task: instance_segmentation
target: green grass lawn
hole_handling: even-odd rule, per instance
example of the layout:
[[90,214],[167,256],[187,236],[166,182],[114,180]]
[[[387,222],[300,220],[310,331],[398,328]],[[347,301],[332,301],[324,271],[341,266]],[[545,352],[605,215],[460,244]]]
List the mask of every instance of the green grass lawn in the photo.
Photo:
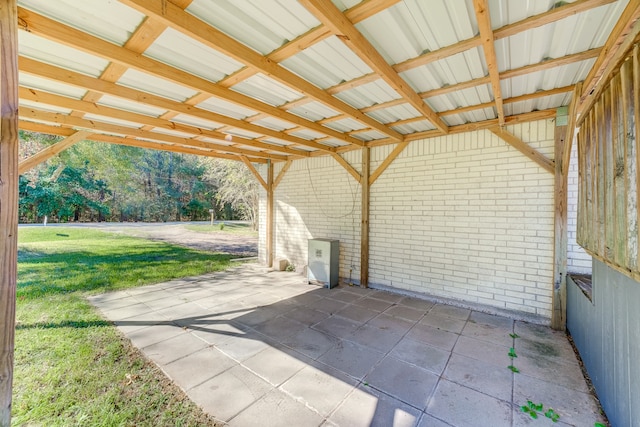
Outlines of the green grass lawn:
[[24,228],[19,229],[18,276],[13,408],[13,425],[76,426],[208,426],[216,425],[151,363],[146,360],[86,299],[88,295],[164,281],[172,278],[196,275],[229,268],[231,255],[201,252],[167,244],[85,229],[54,227]]
[[198,232],[211,233],[215,233],[222,232],[226,233],[239,234],[251,236],[257,236],[257,231],[252,229],[250,224],[244,223],[233,223],[217,222],[212,226],[209,224],[190,224],[185,226],[186,229]]

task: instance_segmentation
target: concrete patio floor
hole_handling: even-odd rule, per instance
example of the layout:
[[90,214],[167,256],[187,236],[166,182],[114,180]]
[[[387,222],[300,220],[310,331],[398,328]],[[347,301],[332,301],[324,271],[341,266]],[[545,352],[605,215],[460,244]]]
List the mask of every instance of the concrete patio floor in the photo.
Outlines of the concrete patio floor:
[[[295,273],[269,272],[254,265],[245,265],[237,269],[95,296],[90,301],[199,405],[213,417],[232,426],[495,426],[592,426],[602,418],[566,336],[548,328],[483,313],[376,290],[345,286],[329,289],[307,284],[303,277]],[[556,424],[542,414],[536,421],[519,408],[529,400],[553,408],[561,417]],[[512,362],[508,354],[512,346],[518,356]],[[506,368],[513,363],[521,371],[517,374]]]

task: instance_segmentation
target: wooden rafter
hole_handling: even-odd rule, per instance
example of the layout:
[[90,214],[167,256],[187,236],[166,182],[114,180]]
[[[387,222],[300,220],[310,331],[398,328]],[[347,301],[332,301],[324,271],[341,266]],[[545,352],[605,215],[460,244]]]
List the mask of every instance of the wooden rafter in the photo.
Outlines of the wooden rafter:
[[[495,30],[494,35],[495,40],[515,35],[520,32],[530,30],[568,17],[591,9],[611,3],[617,0],[579,0],[550,10],[541,14],[532,16],[522,20]],[[393,65],[394,70],[399,73],[408,71],[421,66],[476,48],[482,44],[480,36],[476,36],[436,50],[425,53],[415,58]],[[364,76],[344,83],[329,89],[330,92],[337,93],[342,90],[346,90],[368,82],[371,77],[365,78]]]
[[480,33],[480,36],[491,83],[495,105],[500,126],[504,126],[504,112],[502,96],[502,92],[500,84],[500,77],[495,49],[495,37],[492,29],[488,5],[488,0],[474,0],[473,2]]
[[152,129],[157,128],[194,134],[216,139],[229,145],[237,147],[243,145],[265,150],[287,153],[295,157],[309,157],[308,152],[274,144],[263,143],[255,140],[234,136],[233,144],[229,144],[228,135],[218,131],[201,128],[150,116],[126,111],[90,102],[78,100],[33,89],[19,87],[20,98],[45,104],[52,105],[71,110],[140,123],[148,126]]
[[606,42],[599,57],[584,81],[582,92],[576,111],[578,118],[578,124],[580,124],[595,101],[598,98],[599,92],[606,83],[604,77],[608,76],[617,67],[640,34],[640,0],[630,0],[622,15],[618,21]]
[[[322,25],[321,25],[310,30],[296,38],[286,43],[266,56],[267,58],[275,62],[281,62],[287,59],[332,35],[331,31]],[[354,24],[358,23],[391,6],[400,0],[369,0],[358,4],[344,12],[345,16]],[[238,83],[255,74],[257,70],[250,67],[246,67],[220,81],[219,84],[228,87]]]
[[76,143],[85,139],[93,133],[89,131],[77,131],[77,132],[54,144],[45,148],[37,153],[19,162],[18,169],[19,174],[23,174],[37,165],[58,154]]
[[286,156],[261,152],[246,150],[235,147],[207,142],[155,132],[145,131],[140,129],[106,123],[95,120],[88,120],[78,117],[44,111],[23,107],[20,113],[21,117],[32,120],[44,121],[66,126],[88,129],[94,129],[97,131],[140,138],[144,138],[167,143],[195,147],[205,148],[222,152],[250,155],[279,160],[287,160]]
[[[194,148],[183,146],[122,137],[120,136],[93,133],[84,138],[92,141],[143,148],[187,154],[232,160],[238,160],[238,156],[234,154],[233,155],[221,153],[207,149],[201,148]],[[73,135],[76,131],[70,128],[22,120],[19,123],[20,129],[24,130],[62,136],[67,137]],[[266,163],[268,159],[252,157],[246,157],[253,163]]]
[[[511,98],[503,99],[503,104],[508,104],[527,101],[534,99],[556,95],[573,91],[576,85],[570,85],[568,86],[540,91]],[[439,112],[439,116],[455,115],[486,108],[490,108],[494,106],[494,102],[488,102],[486,103],[472,105]],[[425,120],[424,117],[416,117],[394,122],[387,124],[390,126],[398,126],[404,124],[410,124]]]
[[362,141],[293,114],[283,111],[276,107],[211,82],[205,79],[129,50],[52,20],[36,13],[22,8],[18,8],[19,20],[20,25],[26,30],[44,37],[136,70],[169,80],[193,89],[272,116],[323,134],[357,145],[363,145]]
[[[525,66],[510,70],[503,71],[500,75],[501,80],[512,78],[557,67],[563,66],[595,58],[602,52],[602,48],[595,48],[586,51],[557,58],[545,60],[539,63]],[[424,98],[429,98],[443,95],[491,83],[491,79],[487,76],[443,87],[420,93],[419,95]],[[402,98],[387,102],[373,105],[362,109],[363,112],[370,112],[406,103]],[[507,101],[503,99],[503,104]]]
[[555,173],[555,169],[554,162],[533,148],[516,136],[498,126],[489,129],[490,131],[529,158],[550,173]]
[[403,137],[397,132],[388,128],[381,123],[362,113],[358,110],[333,96],[304,79],[220,31],[212,27],[199,19],[168,2],[163,2],[159,0],[119,0],[122,2],[148,15],[161,20],[170,27],[236,60],[252,67],[301,93],[327,105],[331,108],[349,115],[370,127],[400,141]]
[[447,132],[448,126],[422,99],[398,74],[393,68],[371,44],[339,10],[333,3],[320,0],[301,0],[301,3],[346,44],[364,61],[388,84],[422,114],[437,128],[442,132]]
[[19,62],[20,70],[27,73],[43,77],[81,88],[91,87],[93,91],[118,97],[175,112],[185,114],[237,128],[279,139],[292,143],[328,152],[336,151],[334,148],[290,135],[284,132],[278,131],[199,108],[141,91],[60,68],[24,57],[20,57]]

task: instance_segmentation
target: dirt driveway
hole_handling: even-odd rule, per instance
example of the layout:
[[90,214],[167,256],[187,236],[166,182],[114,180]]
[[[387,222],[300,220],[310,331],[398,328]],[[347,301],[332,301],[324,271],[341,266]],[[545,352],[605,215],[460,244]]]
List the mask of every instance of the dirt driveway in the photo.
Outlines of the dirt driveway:
[[63,226],[95,228],[110,232],[120,233],[132,236],[167,242],[195,249],[216,252],[224,252],[243,257],[258,256],[257,237],[243,234],[226,232],[217,230],[210,232],[202,232],[190,230],[185,226],[190,224],[207,225],[208,222],[181,223],[173,222],[171,223],[87,223],[51,224],[47,226]]

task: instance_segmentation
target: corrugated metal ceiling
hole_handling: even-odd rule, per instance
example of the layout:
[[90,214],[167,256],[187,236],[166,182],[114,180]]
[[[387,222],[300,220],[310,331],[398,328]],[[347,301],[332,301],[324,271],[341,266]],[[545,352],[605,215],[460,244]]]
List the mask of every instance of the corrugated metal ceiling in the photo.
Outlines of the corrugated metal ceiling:
[[[261,161],[275,153],[292,155],[279,147],[295,147],[301,155],[324,154],[356,148],[368,143],[389,143],[444,130],[428,114],[429,108],[450,127],[468,124],[494,125],[502,119],[569,105],[574,84],[585,80],[599,53],[557,66],[552,61],[602,47],[630,1],[582,0],[555,3],[550,0],[488,0],[505,118],[496,107],[484,50],[479,38],[478,16],[473,0],[399,0],[395,1],[319,0],[84,0],[19,0],[20,29],[19,51],[26,58],[118,84],[99,90],[61,72],[40,73],[36,66],[21,71],[20,84],[30,90],[47,92],[205,129],[213,129],[254,140],[257,147],[246,151],[253,161]],[[47,116],[37,117],[37,110],[71,114],[74,110],[61,103],[59,108],[31,99],[22,103],[36,112],[22,121],[46,122],[59,127]],[[100,124],[143,127],[143,123],[74,112],[74,116],[92,120],[95,132],[106,131]],[[64,25],[86,32],[86,41],[94,37],[111,42],[114,48],[95,49],[65,34]],[[218,46],[212,27],[262,55],[257,60],[231,45]],[[339,22],[331,17],[333,4],[351,27],[356,29],[365,41],[343,35]],[[238,155],[223,150],[233,142],[206,137],[212,144],[203,155]],[[149,140],[153,140],[154,132],[204,140],[198,132],[174,131],[150,126]],[[128,51],[161,61],[153,70],[146,70]],[[212,83],[209,87],[192,83],[180,70]],[[166,104],[143,94],[148,93],[180,104]],[[302,77],[307,83],[298,86],[288,73]],[[322,16],[314,11],[313,4],[331,11]],[[518,30],[505,36],[504,29],[517,24]],[[118,91],[118,86],[136,89],[136,94]],[[425,103],[418,108],[411,96],[421,97]],[[545,16],[544,25],[530,23]],[[152,13],[161,4],[162,14]]]

